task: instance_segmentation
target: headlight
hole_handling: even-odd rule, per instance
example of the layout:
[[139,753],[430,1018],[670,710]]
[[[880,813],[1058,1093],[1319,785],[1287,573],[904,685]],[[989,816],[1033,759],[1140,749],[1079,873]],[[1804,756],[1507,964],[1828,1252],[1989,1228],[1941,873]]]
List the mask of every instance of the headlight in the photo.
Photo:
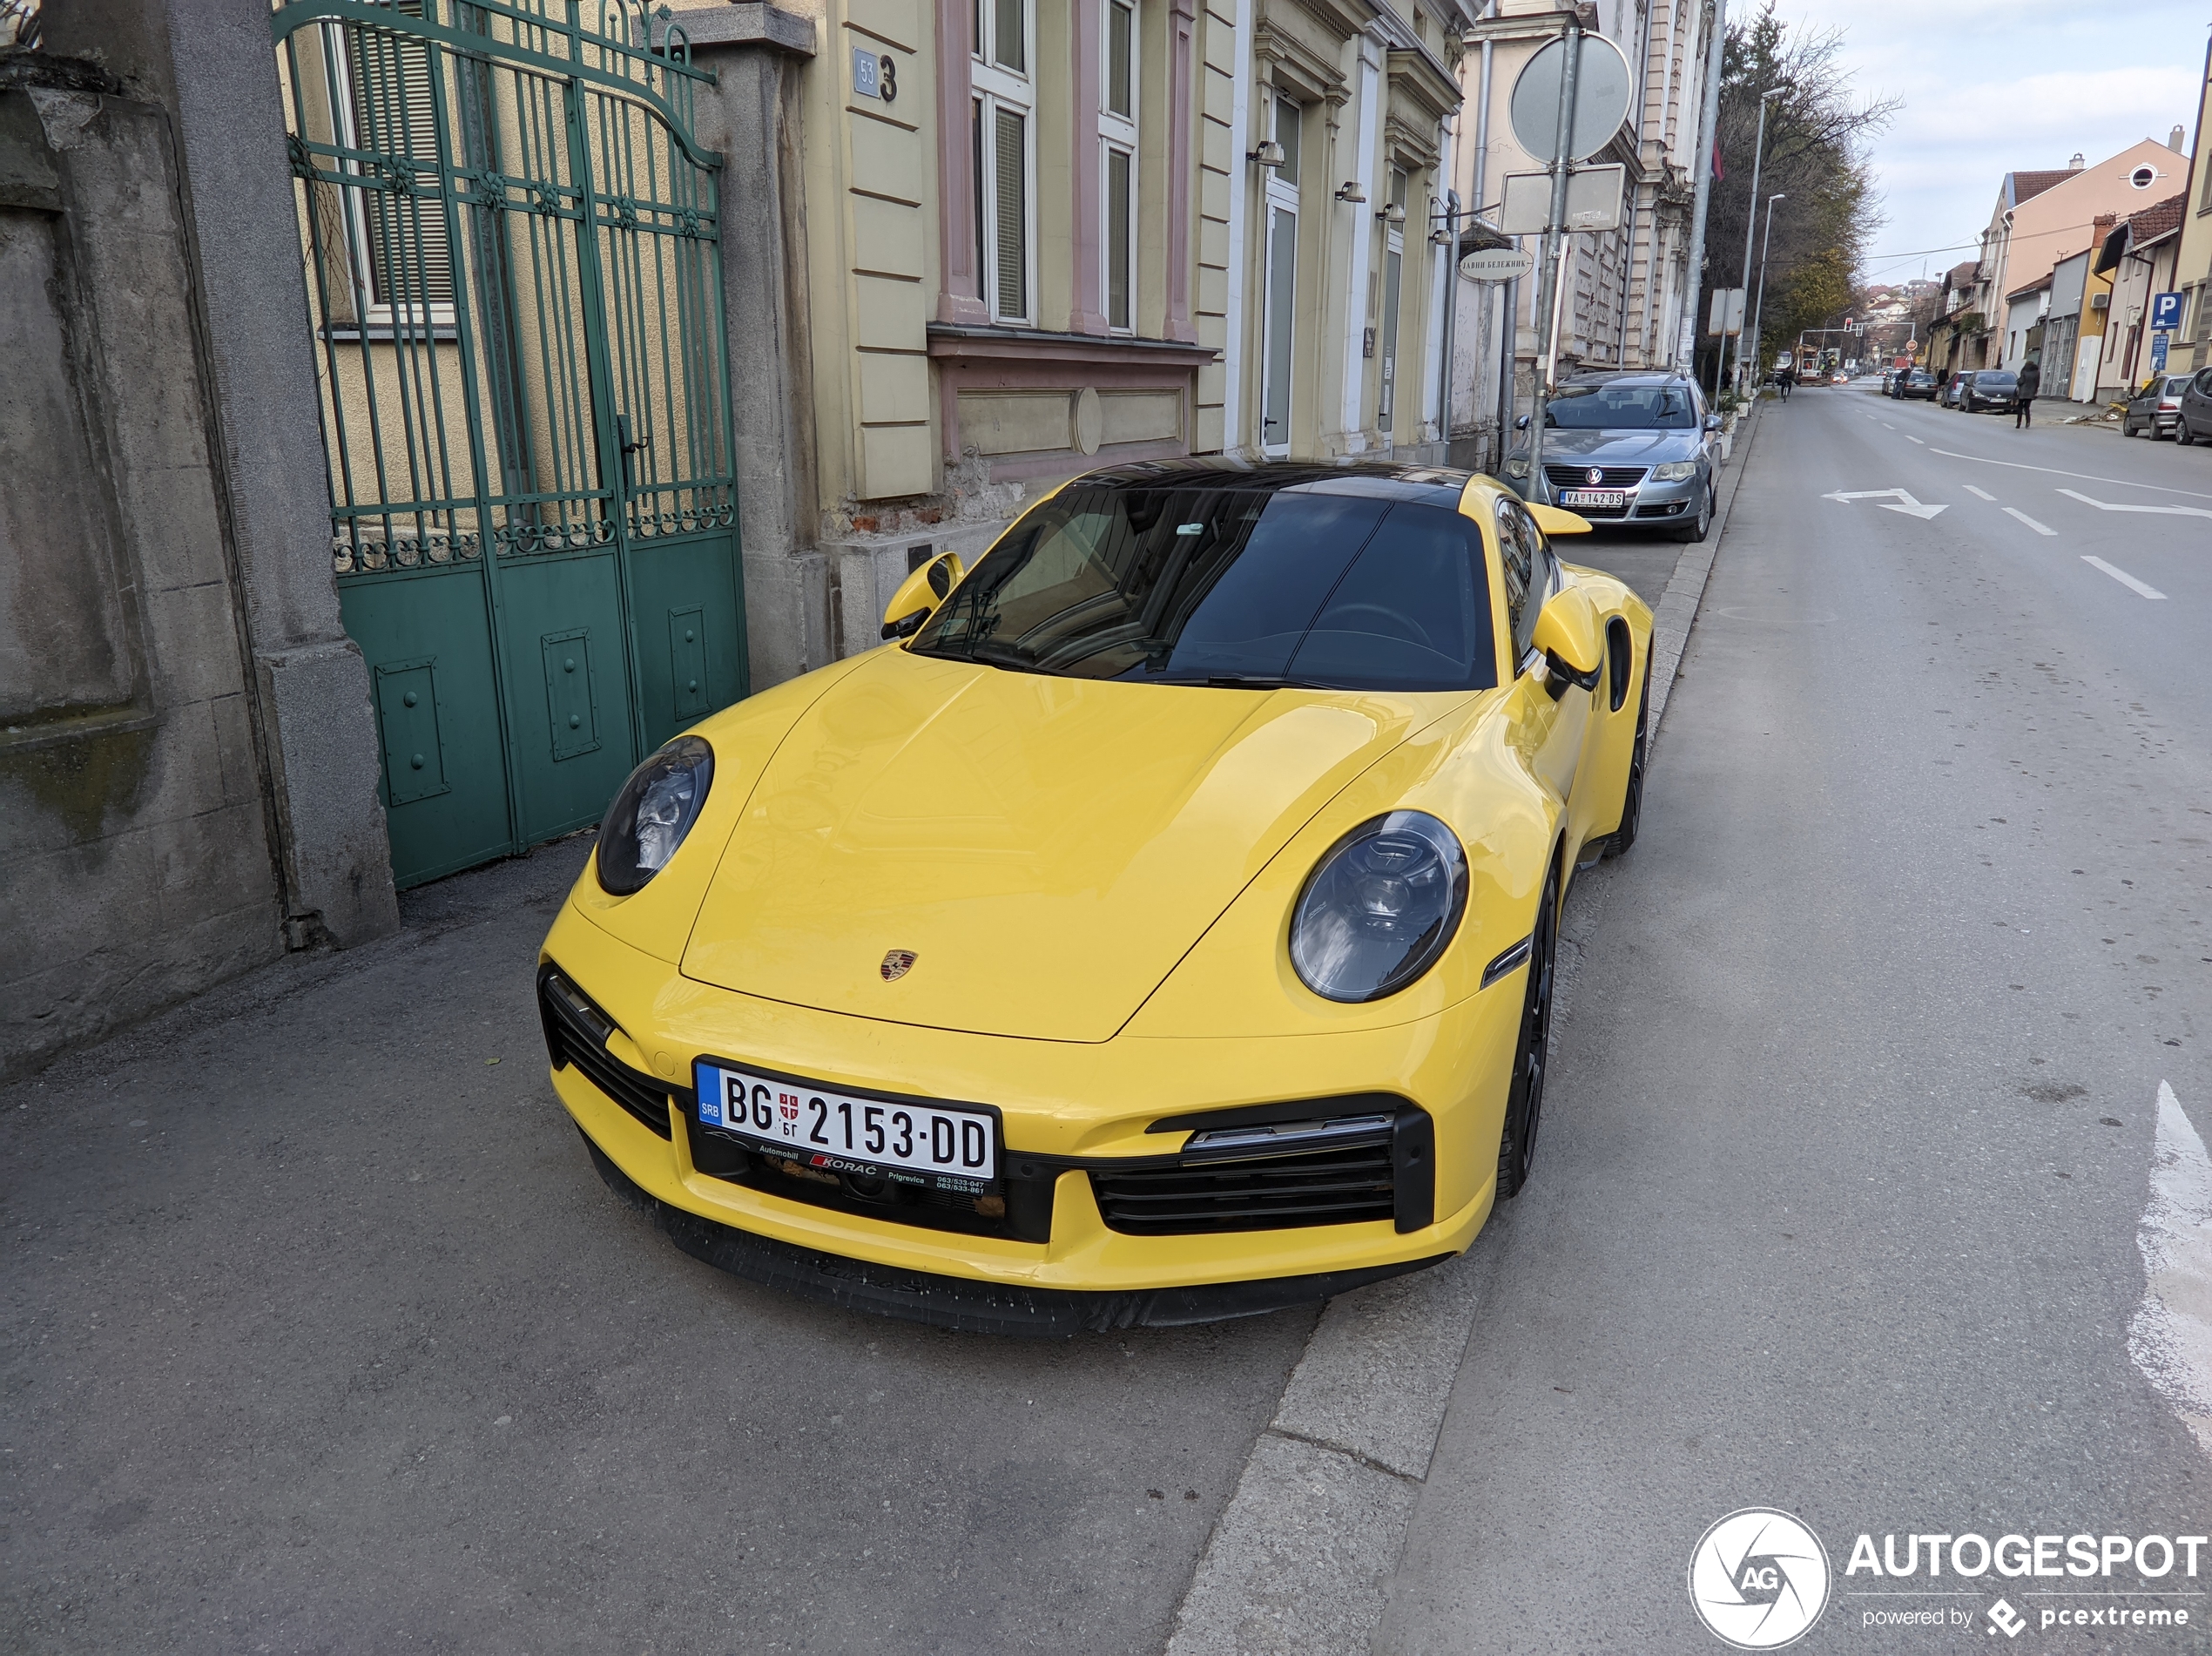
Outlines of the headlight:
[[1317,865],[1295,907],[1289,944],[1292,963],[1301,980],[1317,994],[1336,1002],[1358,1003],[1385,997],[1411,984],[1438,959],[1454,933],[1466,905],[1469,875],[1461,846],[1445,823],[1422,812],[1397,811],[1364,824],[1342,838]]
[[1692,461],[1662,463],[1655,467],[1652,473],[1653,480],[1660,482],[1670,482],[1684,480],[1695,476],[1697,469],[1696,463]]
[[597,876],[603,888],[612,896],[629,896],[642,889],[671,858],[696,820],[711,784],[713,750],[705,740],[689,735],[674,739],[637,768],[617,794],[602,823],[597,848]]
[[1503,470],[1507,477],[1517,479],[1525,478],[1529,475],[1530,468],[1529,461],[1526,458],[1508,458],[1504,462]]

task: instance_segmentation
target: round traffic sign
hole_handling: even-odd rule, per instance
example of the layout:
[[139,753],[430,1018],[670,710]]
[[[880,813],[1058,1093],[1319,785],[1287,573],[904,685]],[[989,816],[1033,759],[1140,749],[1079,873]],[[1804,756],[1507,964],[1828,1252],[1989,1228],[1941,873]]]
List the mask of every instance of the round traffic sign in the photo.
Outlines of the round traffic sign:
[[[1629,111],[1630,78],[1628,60],[1615,43],[1600,34],[1581,34],[1575,115],[1568,159],[1578,162],[1602,148],[1620,128]],[[1555,159],[1567,42],[1561,37],[1550,41],[1528,60],[1515,82],[1510,101],[1510,119],[1517,142],[1533,158],[1548,164]]]
[[1535,256],[1533,252],[1511,248],[1490,248],[1467,253],[1459,261],[1459,269],[1463,278],[1483,282],[1502,282],[1526,277],[1535,267]]

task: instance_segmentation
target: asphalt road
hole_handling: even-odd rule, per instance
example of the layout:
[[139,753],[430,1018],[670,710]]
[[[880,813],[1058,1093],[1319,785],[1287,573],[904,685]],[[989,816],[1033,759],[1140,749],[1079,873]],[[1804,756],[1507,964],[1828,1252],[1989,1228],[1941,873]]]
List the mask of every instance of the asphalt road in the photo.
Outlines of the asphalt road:
[[530,977],[536,948],[584,853],[575,841],[410,896],[403,937],[348,955],[291,961],[0,1094],[0,1649],[10,1653],[590,1653],[1157,1652],[1199,1551],[1313,1323],[1312,1310],[1204,1328],[1039,1343],[973,1339],[807,1304],[742,1283],[677,1252],[604,1187],[549,1086]]
[[[2203,640],[2212,599],[2212,518],[2107,511],[2077,499],[2212,509],[2212,456],[2073,429],[2036,431],[1838,389],[1768,409],[1667,715],[1638,848],[1603,871],[1603,919],[1561,1035],[1534,1184],[1477,1241],[1482,1305],[1375,1643],[1382,1653],[1718,1650],[1689,1608],[1686,1569],[1706,1527],[1750,1504],[1797,1512],[1826,1543],[1838,1594],[1801,1650],[1915,1651],[1996,1637],[1983,1618],[2001,1590],[2044,1643],[2077,1649],[2205,1648],[2212,1561],[2195,1579],[1893,1579],[1844,1571],[1857,1537],[1912,1533],[2202,1534],[2212,1526],[2212,1463],[2130,1358],[2127,1333],[2146,1286],[2139,1244],[2162,1080],[2201,1131],[2212,1129],[2212,937],[2205,928],[2212,836],[2212,706]],[[2041,1612],[2112,1602],[2054,1594],[2161,1586],[2192,1614],[2188,1630],[2042,1629]],[[1944,511],[1926,517],[1828,494],[1898,489]],[[1875,1612],[1961,1612],[1946,1631],[1868,1625]],[[2168,596],[2148,599],[2085,556]]]

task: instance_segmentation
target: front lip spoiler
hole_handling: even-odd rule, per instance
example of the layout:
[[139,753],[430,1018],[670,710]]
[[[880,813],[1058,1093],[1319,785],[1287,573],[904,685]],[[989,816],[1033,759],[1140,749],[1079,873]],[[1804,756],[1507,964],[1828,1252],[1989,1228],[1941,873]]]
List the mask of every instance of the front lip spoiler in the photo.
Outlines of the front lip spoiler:
[[1440,1263],[1450,1254],[1336,1273],[1121,1292],[1095,1292],[1023,1288],[904,1269],[808,1249],[718,1223],[663,1202],[637,1186],[585,1134],[593,1164],[611,1190],[694,1258],[751,1281],[815,1301],[968,1333],[1049,1339],[1139,1327],[1177,1327],[1272,1313]]

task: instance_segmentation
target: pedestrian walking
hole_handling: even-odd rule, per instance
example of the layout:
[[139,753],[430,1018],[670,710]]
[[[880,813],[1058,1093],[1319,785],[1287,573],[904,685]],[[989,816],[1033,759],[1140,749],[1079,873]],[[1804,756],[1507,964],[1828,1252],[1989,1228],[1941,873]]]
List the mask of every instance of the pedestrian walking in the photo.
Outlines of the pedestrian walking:
[[2037,358],[2031,357],[2024,364],[2018,375],[2017,382],[2015,429],[2032,429],[2032,404],[2040,389],[2040,366]]

